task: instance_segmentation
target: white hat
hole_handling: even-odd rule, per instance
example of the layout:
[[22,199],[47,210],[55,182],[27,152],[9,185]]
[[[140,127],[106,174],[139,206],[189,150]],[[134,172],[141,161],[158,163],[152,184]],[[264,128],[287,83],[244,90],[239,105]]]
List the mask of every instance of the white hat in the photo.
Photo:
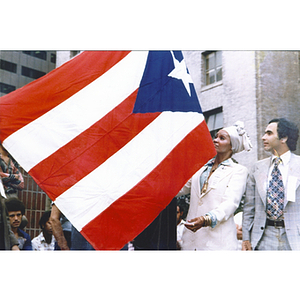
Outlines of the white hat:
[[240,152],[244,150],[246,151],[250,151],[252,149],[252,145],[249,137],[244,128],[244,122],[240,121],[238,121],[232,126],[223,128],[223,130],[227,131],[230,137],[231,141],[232,148],[233,154]]

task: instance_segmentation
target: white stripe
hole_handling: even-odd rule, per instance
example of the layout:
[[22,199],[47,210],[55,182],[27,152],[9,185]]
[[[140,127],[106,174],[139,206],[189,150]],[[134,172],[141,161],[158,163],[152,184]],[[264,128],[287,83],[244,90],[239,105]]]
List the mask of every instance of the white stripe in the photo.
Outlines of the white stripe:
[[132,140],[95,170],[73,186],[56,199],[56,204],[61,211],[66,214],[73,225],[79,230],[98,215],[115,201],[135,186],[157,166],[188,133],[201,123],[204,119],[202,114],[191,112],[186,113],[180,112],[164,112]]
[[59,105],[50,111],[21,129],[14,133],[5,140],[3,144],[10,152],[16,160],[22,162],[22,166],[27,172],[37,164],[52,154],[94,124],[118,105],[138,88],[143,74],[148,55],[148,51],[133,51],[103,75]]

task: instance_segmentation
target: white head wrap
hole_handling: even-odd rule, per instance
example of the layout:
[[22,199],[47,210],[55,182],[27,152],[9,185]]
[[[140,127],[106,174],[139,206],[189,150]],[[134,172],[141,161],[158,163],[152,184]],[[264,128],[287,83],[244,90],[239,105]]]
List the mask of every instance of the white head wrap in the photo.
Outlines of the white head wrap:
[[247,133],[244,128],[244,122],[240,121],[238,121],[232,126],[223,128],[223,130],[227,131],[230,137],[231,141],[232,148],[233,154],[240,152],[244,150],[246,151],[250,151],[252,149],[252,145],[249,137]]

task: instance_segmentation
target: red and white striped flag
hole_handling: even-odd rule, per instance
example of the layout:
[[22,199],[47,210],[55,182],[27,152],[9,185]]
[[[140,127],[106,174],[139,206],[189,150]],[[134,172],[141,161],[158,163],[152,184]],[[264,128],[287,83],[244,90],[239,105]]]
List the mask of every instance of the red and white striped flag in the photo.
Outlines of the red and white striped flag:
[[120,249],[147,227],[168,204],[190,177],[209,159],[216,153],[198,101],[191,79],[180,51],[87,51],[80,54],[60,67],[35,81],[11,93],[0,98],[0,139],[3,145],[18,162],[33,178],[55,203],[61,211],[92,245],[96,249]]

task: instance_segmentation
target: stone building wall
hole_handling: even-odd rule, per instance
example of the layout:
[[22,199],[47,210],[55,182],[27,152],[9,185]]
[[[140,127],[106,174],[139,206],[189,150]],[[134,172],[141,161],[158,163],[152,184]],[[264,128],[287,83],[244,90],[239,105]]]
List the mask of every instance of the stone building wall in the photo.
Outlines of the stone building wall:
[[253,162],[257,160],[257,129],[256,119],[255,64],[255,51],[222,51],[222,81],[206,86],[205,83],[204,64],[204,60],[202,56],[202,51],[184,51],[184,56],[186,60],[188,68],[192,77],[201,106],[204,112],[220,107],[223,107],[223,117],[224,127],[232,125],[239,120],[243,121],[251,139],[253,146],[253,151],[247,153],[243,152],[233,156],[240,163],[248,167],[250,167]]
[[[184,51],[183,53],[189,70],[194,83],[201,106],[204,112],[211,110],[218,107],[223,107],[223,116],[224,126],[230,126],[237,120],[243,120],[253,145],[253,150],[249,153],[243,152],[234,156],[237,161],[249,168],[257,160],[268,156],[269,154],[264,151],[261,138],[268,123],[272,118],[285,117],[296,123],[300,129],[299,111],[300,112],[300,51],[222,51],[222,72],[223,80],[205,87],[205,82],[203,51]],[[300,141],[298,141],[298,149],[295,153],[300,155]]]
[[[257,130],[262,133],[270,120],[274,118],[285,117],[296,123],[300,129],[300,121],[299,117],[300,107],[300,90],[299,51],[256,51],[256,58],[257,80],[257,113],[258,125]],[[259,158],[265,157],[266,155],[261,147],[258,151]],[[300,154],[300,140],[298,142],[296,154]]]

